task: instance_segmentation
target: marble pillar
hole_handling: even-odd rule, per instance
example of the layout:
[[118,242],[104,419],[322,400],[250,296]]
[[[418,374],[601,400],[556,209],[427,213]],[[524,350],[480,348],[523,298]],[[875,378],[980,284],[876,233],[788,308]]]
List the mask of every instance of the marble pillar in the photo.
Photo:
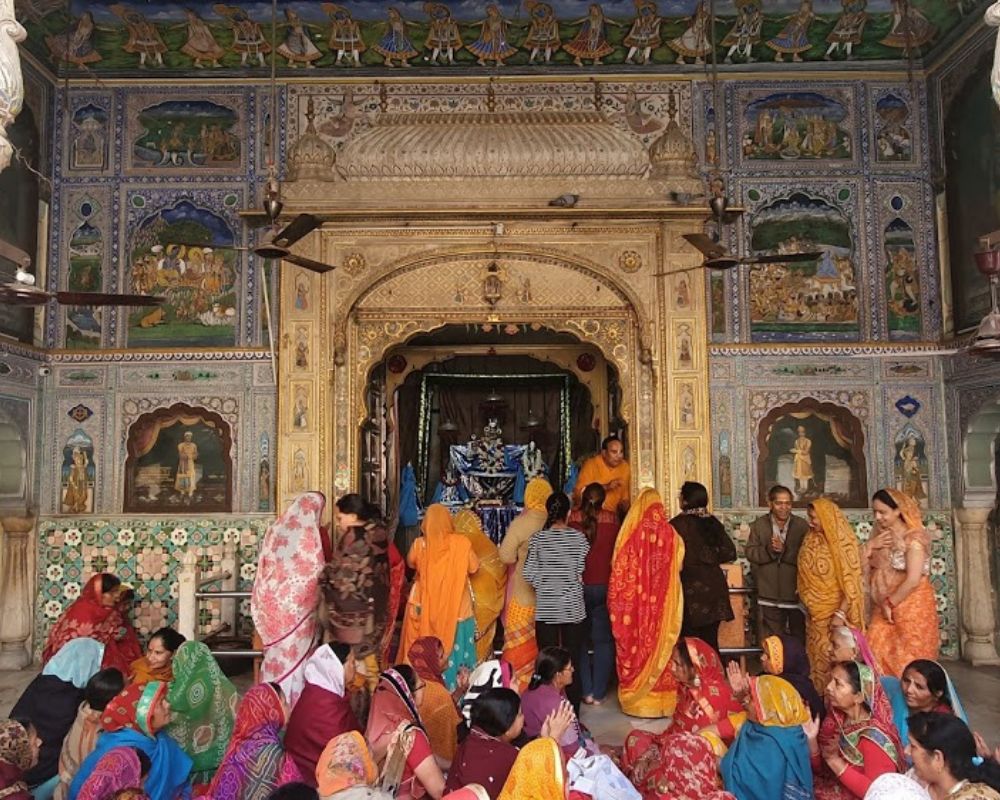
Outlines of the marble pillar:
[[17,44],[26,38],[26,31],[15,18],[13,0],[0,0],[0,171],[8,166],[13,156],[13,148],[6,137],[6,129],[16,118],[22,107],[24,93],[19,51]]
[[959,526],[962,556],[960,568],[961,594],[962,657],[976,666],[987,664],[1000,664],[994,640],[995,622],[993,591],[990,569],[991,555],[988,538],[987,522],[991,509],[985,506],[960,508],[954,510]]
[[34,604],[32,535],[35,525],[35,517],[4,516],[0,521],[0,588],[0,669],[22,669],[33,661],[30,650]]

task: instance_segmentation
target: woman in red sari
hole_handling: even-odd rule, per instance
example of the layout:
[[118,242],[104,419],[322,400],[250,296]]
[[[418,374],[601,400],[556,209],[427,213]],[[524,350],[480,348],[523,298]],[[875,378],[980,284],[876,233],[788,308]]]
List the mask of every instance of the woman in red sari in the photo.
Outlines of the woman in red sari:
[[668,521],[669,517],[657,492],[648,488],[641,492],[624,520],[615,545],[607,601],[614,638],[617,644],[616,661],[619,684],[618,693],[622,711],[631,716],[655,718],[672,715],[675,706],[677,685],[667,665],[680,632],[683,606],[680,573],[684,555],[683,541]]
[[97,640],[105,645],[102,667],[119,669],[124,675],[128,674],[131,663],[142,656],[142,647],[121,600],[123,589],[127,589],[116,576],[106,573],[100,573],[91,577],[78,599],[74,601],[50,630],[42,656],[43,665],[57,653],[63,645],[75,638],[86,637]]

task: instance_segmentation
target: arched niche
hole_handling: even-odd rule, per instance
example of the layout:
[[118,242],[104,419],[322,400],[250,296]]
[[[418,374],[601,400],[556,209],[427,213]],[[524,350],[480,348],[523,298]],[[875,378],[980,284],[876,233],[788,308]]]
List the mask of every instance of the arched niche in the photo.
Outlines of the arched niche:
[[865,438],[861,421],[845,407],[811,398],[803,398],[771,409],[761,420],[757,428],[758,457],[757,466],[758,504],[766,507],[768,489],[777,482],[792,488],[795,507],[804,507],[819,496],[829,497],[843,507],[862,508],[868,505],[867,467],[864,448]]
[[998,436],[1000,436],[1000,393],[992,399],[985,402],[969,423],[964,433],[963,448],[963,468],[964,492],[966,496],[979,494],[991,498],[996,492],[997,486],[996,461]]
[[141,415],[129,428],[126,445],[124,513],[199,512],[232,512],[232,455],[233,445],[231,428],[221,415],[205,408],[179,403]]
[[0,411],[0,504],[13,503],[22,503],[25,499],[27,483],[27,445],[22,430]]

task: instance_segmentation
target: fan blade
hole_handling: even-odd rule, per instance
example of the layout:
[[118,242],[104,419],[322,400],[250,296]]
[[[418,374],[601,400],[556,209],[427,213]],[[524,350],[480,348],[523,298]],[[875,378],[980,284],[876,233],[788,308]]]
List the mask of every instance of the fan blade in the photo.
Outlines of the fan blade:
[[729,255],[721,257],[706,260],[704,266],[709,269],[714,270],[729,270],[734,268],[743,262]]
[[79,306],[153,306],[164,304],[166,297],[134,294],[118,294],[74,292],[61,291],[54,294],[59,304]]
[[747,264],[788,263],[803,262],[811,262],[816,260],[822,256],[823,252],[807,252],[800,253],[765,255],[742,259],[740,263]]
[[23,284],[12,283],[10,284],[0,285],[0,302],[8,305],[35,306],[43,305],[53,298],[51,294],[42,290],[24,286]]
[[683,238],[705,255],[706,259],[710,260],[724,258],[730,255],[727,250],[708,236],[704,234],[685,234]]
[[282,247],[289,247],[322,225],[322,221],[313,215],[303,213],[294,218],[288,225],[273,237],[273,243]]
[[328,264],[310,259],[293,253],[289,253],[283,257],[283,260],[314,272],[321,274],[332,271],[337,267]]
[[10,261],[25,269],[29,267],[31,263],[31,258],[27,253],[3,239],[0,239],[0,257]]

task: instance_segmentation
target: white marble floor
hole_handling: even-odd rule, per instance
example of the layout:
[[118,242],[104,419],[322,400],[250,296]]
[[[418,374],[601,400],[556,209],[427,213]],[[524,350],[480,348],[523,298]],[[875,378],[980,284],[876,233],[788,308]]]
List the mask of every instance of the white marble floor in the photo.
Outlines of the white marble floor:
[[[971,727],[979,731],[994,745],[1000,744],[1000,667],[985,667],[975,668],[963,662],[945,662],[969,715]],[[621,745],[630,729],[637,727],[658,732],[666,726],[668,720],[642,720],[626,716],[620,710],[612,692],[600,707],[584,706],[581,714],[583,722],[589,727],[598,742],[609,745]],[[5,717],[25,687],[37,673],[37,668],[16,672],[0,671],[0,718]],[[242,691],[249,685],[250,678],[247,674],[234,680]]]

